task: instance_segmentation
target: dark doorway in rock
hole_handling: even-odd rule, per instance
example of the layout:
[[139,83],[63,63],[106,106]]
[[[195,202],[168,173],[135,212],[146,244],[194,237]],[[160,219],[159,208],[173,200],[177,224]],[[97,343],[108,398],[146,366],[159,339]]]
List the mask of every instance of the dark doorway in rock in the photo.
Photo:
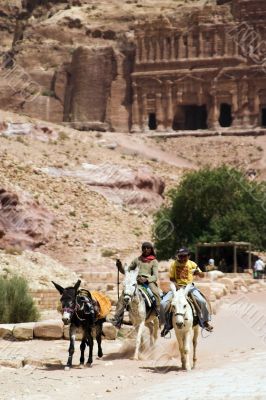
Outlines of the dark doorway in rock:
[[155,113],[150,113],[149,116],[149,129],[152,130],[156,130],[157,126],[157,122],[156,115]]
[[220,112],[219,123],[221,127],[230,127],[232,123],[232,109],[231,105],[226,103],[222,103],[220,106]]
[[261,119],[262,127],[266,127],[266,108],[262,108],[261,113],[261,117],[262,115]]
[[177,110],[173,122],[173,130],[188,130],[207,129],[207,110],[206,105],[199,106],[195,105],[187,105],[185,106],[180,106]]

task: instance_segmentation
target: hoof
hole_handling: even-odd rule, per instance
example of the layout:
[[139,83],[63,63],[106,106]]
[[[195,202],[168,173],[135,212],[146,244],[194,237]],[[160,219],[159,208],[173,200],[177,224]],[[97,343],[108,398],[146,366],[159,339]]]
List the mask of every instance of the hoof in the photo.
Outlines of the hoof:
[[69,366],[65,366],[64,370],[67,371],[69,371],[71,367]]
[[86,365],[88,368],[92,368],[92,363],[87,363]]
[[80,363],[80,365],[79,365],[81,369],[85,368],[84,363]]

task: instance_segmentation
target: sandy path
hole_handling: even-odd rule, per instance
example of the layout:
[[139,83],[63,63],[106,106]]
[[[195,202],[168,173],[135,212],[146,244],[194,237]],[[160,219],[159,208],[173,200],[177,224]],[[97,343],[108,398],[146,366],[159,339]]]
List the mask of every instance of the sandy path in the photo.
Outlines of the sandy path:
[[120,133],[114,132],[109,132],[105,134],[105,139],[111,139],[119,145],[122,149],[127,150],[129,154],[137,154],[145,159],[155,159],[161,162],[178,167],[179,168],[190,169],[192,170],[197,168],[196,164],[189,160],[185,158],[178,155],[171,151],[171,145],[170,141],[166,151],[160,149],[160,145],[156,144],[153,140],[148,138],[143,135],[139,135]]
[[[176,342],[174,338],[167,340],[160,339],[154,352],[149,355],[149,359],[137,362],[128,359],[131,353],[130,345],[124,344],[119,340],[115,342],[104,342],[104,351],[106,355],[103,360],[95,360],[92,369],[76,367],[69,371],[65,371],[57,362],[54,367],[44,368],[28,366],[18,369],[0,368],[0,400],[60,400],[68,398],[89,399],[131,400],[136,399],[142,400],[173,399],[183,400],[206,399],[222,400],[227,399],[251,399],[264,400],[266,396],[266,384],[264,379],[266,362],[266,333],[265,326],[256,333],[256,324],[251,328],[250,318],[244,316],[244,311],[232,303],[252,305],[251,313],[262,321],[265,316],[264,305],[266,292],[261,293],[229,297],[213,320],[215,332],[207,337],[199,339],[198,366],[194,371],[187,373],[179,369],[180,362],[176,348]],[[12,358],[27,356],[33,359],[56,358],[65,362],[68,345],[66,341],[56,341],[52,342],[36,341],[24,343],[0,341],[1,358]],[[74,362],[77,366],[79,350],[76,351]]]

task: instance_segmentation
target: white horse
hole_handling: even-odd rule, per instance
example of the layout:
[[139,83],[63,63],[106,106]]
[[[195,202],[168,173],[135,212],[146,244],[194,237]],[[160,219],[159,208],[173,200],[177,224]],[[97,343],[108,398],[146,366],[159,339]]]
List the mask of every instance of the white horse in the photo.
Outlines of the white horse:
[[141,343],[144,338],[144,329],[146,325],[149,329],[150,335],[150,345],[153,346],[158,336],[159,322],[155,310],[152,309],[146,313],[146,308],[145,301],[138,286],[137,279],[139,270],[137,269],[128,271],[125,267],[125,272],[124,289],[123,294],[124,304],[128,307],[129,317],[135,329],[137,334],[136,339],[136,344],[134,356],[135,361],[139,359],[139,355]]
[[187,287],[182,287],[177,290],[175,284],[171,282],[171,289],[173,293],[173,298],[171,304],[171,308],[173,313],[172,318],[173,325],[179,346],[180,356],[181,354],[182,369],[191,370],[190,356],[191,340],[193,344],[193,369],[196,364],[196,352],[198,333],[199,329],[199,325],[193,326],[193,313],[190,305],[187,299],[188,290]]

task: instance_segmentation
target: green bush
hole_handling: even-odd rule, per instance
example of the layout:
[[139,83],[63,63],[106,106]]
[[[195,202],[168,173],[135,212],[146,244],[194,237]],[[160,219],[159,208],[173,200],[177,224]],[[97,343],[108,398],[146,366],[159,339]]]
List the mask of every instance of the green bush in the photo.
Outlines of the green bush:
[[38,320],[39,313],[33,300],[29,292],[28,286],[26,281],[23,277],[15,276],[10,279],[8,279],[1,277],[0,280],[0,323],[9,323],[32,322]]
[[197,242],[227,241],[249,241],[259,250],[266,250],[266,186],[264,182],[260,183],[248,180],[242,172],[232,168],[224,166],[213,169],[204,168],[196,172],[189,173],[184,176],[179,186],[168,193],[168,205],[161,208],[155,216],[154,230],[154,239],[159,259],[167,259],[174,255],[177,248],[181,246],[186,246],[192,249]]

